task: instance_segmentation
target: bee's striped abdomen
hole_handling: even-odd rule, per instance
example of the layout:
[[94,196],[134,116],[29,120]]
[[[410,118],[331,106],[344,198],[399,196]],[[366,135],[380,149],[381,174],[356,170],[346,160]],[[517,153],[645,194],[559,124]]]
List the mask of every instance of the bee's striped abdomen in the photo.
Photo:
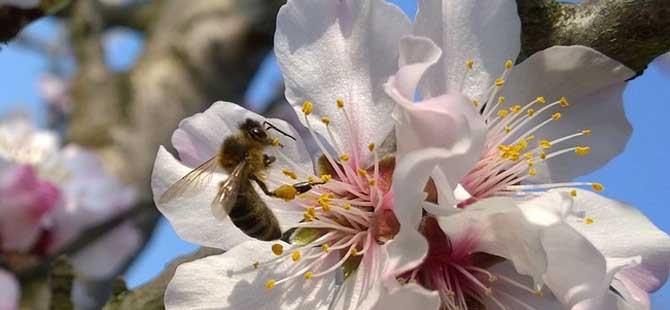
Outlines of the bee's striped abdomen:
[[229,215],[233,223],[246,234],[251,237],[264,241],[276,240],[281,238],[281,230],[278,221],[272,212],[258,195],[251,184],[247,183],[239,193],[235,205],[230,211]]

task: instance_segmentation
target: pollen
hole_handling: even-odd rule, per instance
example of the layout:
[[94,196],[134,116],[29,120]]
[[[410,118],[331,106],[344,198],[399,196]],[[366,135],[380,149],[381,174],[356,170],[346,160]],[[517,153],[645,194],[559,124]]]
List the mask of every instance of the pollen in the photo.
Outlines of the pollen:
[[296,250],[297,251],[294,251],[291,255],[291,259],[295,262],[299,261],[301,258],[302,257],[301,252],[300,252]]
[[370,143],[369,145],[368,143],[368,149],[371,153],[372,152],[375,150],[375,145],[374,143]]
[[336,102],[337,107],[341,109],[342,107],[343,109],[345,104],[343,99],[337,99]]
[[332,178],[332,176],[328,174],[324,174],[320,176],[321,181],[325,183],[326,182],[330,181]]
[[283,174],[292,179],[297,179],[297,177],[296,173],[287,168],[283,168],[282,171]]
[[536,96],[535,102],[542,104],[545,104],[546,102],[545,98],[542,96],[538,96],[537,98]]
[[528,174],[531,176],[535,176],[537,175],[537,171],[536,168],[533,167],[529,169]]
[[504,65],[506,69],[511,69],[513,66],[513,62],[512,60],[508,60],[504,63],[506,64]]
[[592,224],[594,223],[594,219],[590,217],[585,217],[584,219],[584,223],[588,225]]
[[266,281],[265,286],[267,289],[271,289],[275,287],[276,283],[276,280],[272,279],[270,279]]
[[313,221],[315,218],[315,217],[311,215],[307,212],[304,212],[303,217],[304,221],[309,222]]
[[541,152],[539,155],[539,156],[542,160],[546,159],[546,154],[545,152]]
[[327,244],[323,244],[322,247],[321,246],[323,252],[328,253],[329,251],[329,245]]
[[581,132],[582,135],[586,136],[590,136],[592,133],[591,129],[583,129]]
[[366,177],[368,175],[366,170],[361,168],[358,168],[357,171],[357,175],[362,177]]
[[280,146],[281,144],[279,138],[276,138],[276,137],[272,139],[271,144],[274,146]]
[[351,255],[353,256],[357,256],[359,255],[359,251],[354,247],[352,247],[351,250]]
[[531,108],[530,107],[527,111],[528,118],[529,117],[530,117],[534,116],[535,112],[535,110]]
[[504,104],[506,100],[507,99],[503,96],[500,96],[498,99],[498,104]]
[[572,190],[569,192],[570,196],[575,197],[577,196],[577,192],[576,190]]
[[308,214],[312,216],[312,217],[316,217],[316,209],[313,207],[309,207],[306,212]]
[[309,271],[304,274],[304,279],[308,280],[313,278],[313,272]]
[[501,118],[505,118],[509,113],[509,111],[504,109],[503,110],[499,110],[497,113],[497,115]]
[[293,186],[289,185],[281,185],[280,187],[275,190],[274,194],[279,198],[283,199],[287,201],[294,199],[297,193],[297,191]]
[[600,183],[594,183],[591,185],[593,190],[599,192],[603,191],[604,190],[604,186]]
[[495,82],[495,86],[500,87],[502,87],[504,85],[505,81],[504,79],[498,78]]
[[345,153],[346,154],[342,154],[339,158],[341,160],[346,162],[347,161],[351,158],[350,157],[349,155]]
[[351,204],[349,202],[345,202],[342,206],[345,210],[350,210],[351,208]]
[[579,146],[575,147],[575,153],[580,156],[584,156],[590,153],[591,148],[587,146]]
[[283,245],[276,243],[277,244],[273,244],[271,248],[273,253],[278,256],[279,256],[283,254]]
[[310,101],[304,101],[302,108],[302,112],[306,115],[308,115],[312,113],[313,109],[313,103]]
[[329,125],[331,121],[329,117],[327,116],[323,116],[321,119],[322,123],[326,125],[327,126]]
[[320,195],[320,196],[317,200],[318,204],[321,206],[323,211],[325,212],[329,212],[331,208],[331,204],[330,201],[331,197],[330,194],[326,194],[328,193]]
[[542,149],[547,149],[551,148],[552,145],[550,141],[546,140],[540,140],[539,145]]
[[560,120],[562,115],[561,114],[560,112],[558,112],[554,113],[551,117],[554,121],[556,121]]
[[517,104],[517,105],[512,106],[510,109],[511,112],[516,113],[521,112],[519,111],[523,108],[521,106]]
[[466,62],[466,65],[467,69],[471,70],[472,69],[474,65],[474,61],[472,59],[468,59]]
[[376,179],[369,179],[368,181],[368,185],[373,187],[376,186],[377,182],[376,183]]
[[566,97],[561,97],[559,101],[560,106],[563,107],[567,107],[569,106],[569,102]]

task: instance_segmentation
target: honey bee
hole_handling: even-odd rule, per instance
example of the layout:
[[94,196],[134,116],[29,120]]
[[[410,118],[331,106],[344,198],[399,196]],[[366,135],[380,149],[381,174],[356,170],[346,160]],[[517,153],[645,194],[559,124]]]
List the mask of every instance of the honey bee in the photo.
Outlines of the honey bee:
[[[277,145],[284,147],[279,142],[268,134],[268,130],[273,129],[294,140],[295,138],[266,121],[262,123],[252,119],[246,119],[239,127],[239,132],[224,139],[218,154],[196,168],[183,177],[169,188],[159,199],[159,204],[164,204],[177,197],[188,193],[195,194],[204,188],[211,180],[213,175],[219,168],[223,168],[229,175],[227,179],[219,184],[219,189],[211,204],[212,213],[217,219],[222,220],[229,216],[233,224],[249,236],[264,241],[280,240],[282,233],[277,219],[253,187],[251,181],[255,182],[267,196],[279,197],[278,190],[270,191],[263,180],[265,172],[272,163],[276,161],[276,157],[265,154],[264,150],[268,147]],[[307,192],[315,185],[323,184],[323,182],[306,181],[288,185],[294,195]]]

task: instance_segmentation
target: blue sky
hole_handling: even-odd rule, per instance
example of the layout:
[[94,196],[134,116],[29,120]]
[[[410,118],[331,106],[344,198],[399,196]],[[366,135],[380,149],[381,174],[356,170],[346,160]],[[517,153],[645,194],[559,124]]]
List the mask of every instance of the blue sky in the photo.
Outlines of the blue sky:
[[[653,65],[643,75],[630,82],[624,96],[626,113],[634,128],[633,135],[625,151],[603,168],[581,179],[605,183],[607,196],[632,204],[639,208],[660,228],[666,232],[670,231],[670,208],[664,197],[670,192],[670,163],[667,159],[670,152],[669,139],[665,135],[670,133],[670,122],[664,110],[670,106],[670,76]],[[0,77],[0,84],[5,86],[0,93],[0,115],[19,109],[24,110],[34,115],[36,121],[44,123],[44,105],[36,91],[37,80],[50,67],[46,59],[38,54],[11,43],[0,50],[0,68],[4,69]],[[169,225],[162,221],[156,235],[138,261],[126,274],[129,286],[137,286],[157,275],[167,263],[177,256],[193,251],[196,247],[179,239]],[[109,36],[106,45],[108,63],[117,71],[130,67],[142,47],[141,37],[131,32],[121,31]],[[279,78],[279,72],[273,59],[269,57],[247,96],[251,102],[262,102]],[[53,38],[57,36],[59,27],[54,22],[46,20],[35,23],[27,29],[28,33],[44,38]],[[670,290],[668,284],[654,297],[656,309],[664,309],[662,305],[670,305]],[[410,15],[415,11],[414,1],[398,1]]]

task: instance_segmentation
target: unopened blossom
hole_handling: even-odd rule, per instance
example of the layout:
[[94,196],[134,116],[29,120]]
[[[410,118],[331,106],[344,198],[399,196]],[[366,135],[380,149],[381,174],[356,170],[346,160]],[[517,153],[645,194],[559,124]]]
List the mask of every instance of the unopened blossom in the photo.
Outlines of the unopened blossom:
[[[519,50],[519,22],[514,1],[461,2],[421,0],[413,34],[431,38],[409,37],[402,39],[398,73],[389,80],[386,91],[400,104],[394,114],[397,124],[398,158],[431,163],[422,169],[412,168],[431,176],[428,188],[429,200],[440,204],[425,203],[411,212],[396,210],[400,223],[414,227],[428,239],[429,249],[425,261],[418,268],[415,261],[398,263],[396,276],[405,281],[416,281],[441,292],[443,309],[476,308],[481,305],[506,309],[565,309],[644,309],[649,306],[646,294],[660,287],[667,277],[670,253],[669,237],[639,214],[618,221],[618,226],[597,223],[619,220],[618,213],[633,213],[634,209],[589,192],[567,186],[587,186],[598,192],[604,189],[598,182],[570,182],[573,177],[588,173],[602,165],[622,150],[630,134],[630,127],[623,113],[621,98],[626,79],[635,75],[630,69],[587,47],[554,47],[533,55],[514,68],[513,60]],[[497,262],[504,259],[514,267],[505,269],[506,279],[489,270],[504,265]],[[499,279],[522,290],[513,291],[496,287]],[[421,103],[412,103],[417,84],[422,96]],[[617,286],[618,296],[608,292],[609,285]],[[470,22],[473,16],[482,21],[486,26]],[[411,246],[406,242],[397,242],[393,247]],[[430,213],[422,218],[421,207]],[[627,235],[616,234],[621,228]],[[400,233],[395,240],[405,240]]]
[[[231,103],[217,102],[204,112],[183,120],[171,139],[180,159],[176,159],[163,148],[159,150],[154,169],[152,186],[159,208],[182,238],[202,245],[227,249],[227,253],[180,265],[164,296],[168,309],[211,307],[227,309],[329,309],[388,309],[389,301],[420,302],[436,305],[436,294],[413,285],[388,292],[380,279],[390,257],[386,246],[398,230],[390,186],[395,160],[380,153],[380,147],[394,126],[390,115],[394,103],[384,92],[383,83],[397,68],[397,50],[399,37],[409,33],[409,19],[396,7],[380,0],[361,1],[291,0],[279,11],[275,43],[275,53],[284,75],[286,96],[319,148],[319,154],[309,155],[295,130],[283,120],[266,119]],[[295,141],[270,128],[266,131],[278,140],[277,146],[268,146],[263,152],[278,159],[268,167],[263,178],[271,190],[302,181],[316,181],[320,183],[307,193],[294,197],[271,198],[255,187],[259,194],[278,219],[283,231],[298,228],[288,238],[289,242],[263,242],[249,238],[228,219],[218,220],[209,208],[221,181],[228,177],[225,173],[216,173],[208,184],[194,193],[190,190],[164,204],[158,199],[168,188],[191,170],[216,155],[224,140],[237,132],[246,119],[267,122],[294,137]],[[413,258],[413,252],[401,253]]]
[[[26,119],[16,118],[0,122],[0,194],[2,198],[0,228],[3,255],[16,256],[38,260],[46,255],[58,252],[61,248],[76,239],[82,231],[130,207],[135,200],[133,191],[103,170],[102,164],[95,155],[74,145],[69,145],[61,148],[58,137],[53,132],[37,130]],[[113,275],[139,244],[139,232],[129,224],[124,224],[79,252],[72,257],[73,266],[83,278],[104,278]]]

